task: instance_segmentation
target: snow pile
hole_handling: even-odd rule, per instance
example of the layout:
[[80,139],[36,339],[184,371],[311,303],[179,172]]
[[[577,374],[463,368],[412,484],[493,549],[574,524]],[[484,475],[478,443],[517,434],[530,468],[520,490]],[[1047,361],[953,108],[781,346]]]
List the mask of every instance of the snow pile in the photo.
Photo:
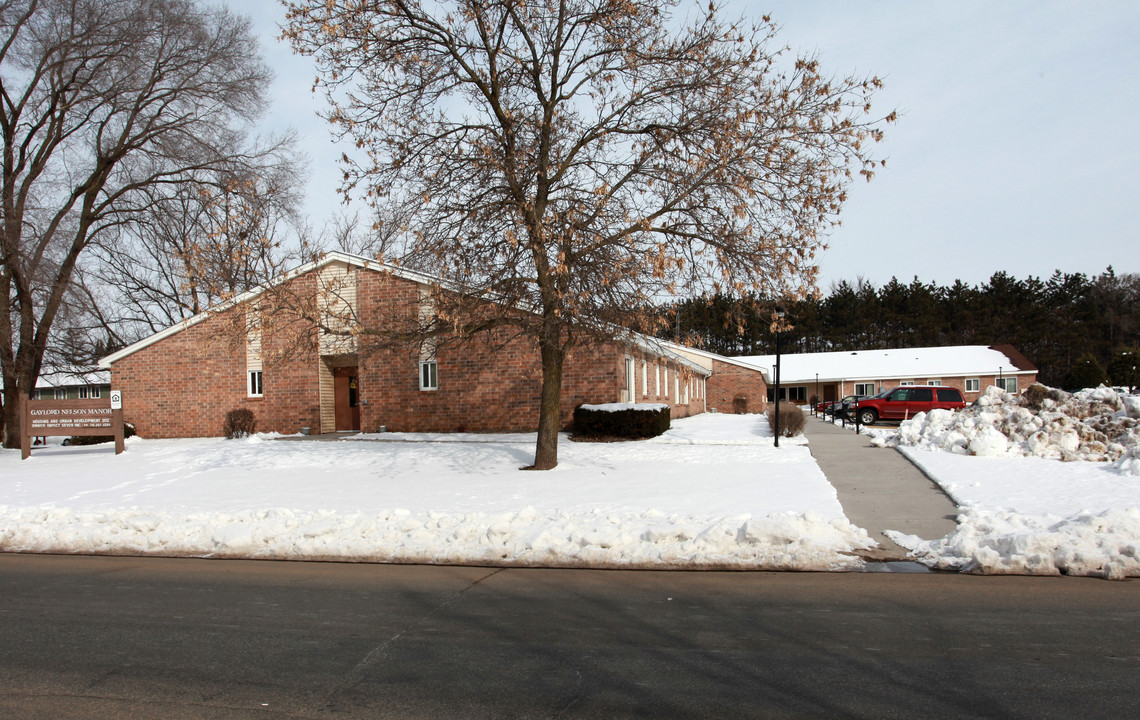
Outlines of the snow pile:
[[802,443],[773,448],[771,432],[763,415],[707,415],[676,420],[670,430],[653,440],[607,444],[560,442],[560,466],[546,473],[519,471],[533,459],[535,434],[463,436],[375,436],[384,442],[330,442],[267,438],[131,441],[127,452],[117,457],[105,446],[39,448],[23,462],[18,451],[0,450],[0,550],[4,551],[578,567],[717,568],[836,570],[860,568],[863,562],[852,555],[876,544],[845,517],[836,494]]
[[584,404],[580,406],[583,410],[605,412],[616,412],[629,410],[648,411],[657,411],[670,408],[670,405],[663,403],[630,403]]
[[0,508],[0,550],[25,552],[114,554],[236,558],[559,567],[808,570],[856,569],[861,562],[843,554],[873,545],[864,531],[839,518],[829,521],[814,512],[773,514],[759,519],[744,515],[688,516],[648,510],[638,514],[597,510],[590,512],[549,511],[527,506],[516,512],[458,514],[396,510],[377,513],[342,513],[279,508],[233,513],[175,513],[135,508],[96,512],[70,508]]
[[925,541],[913,536],[888,531],[890,538],[908,550],[915,559],[933,568],[983,574],[1075,575],[1120,579],[1140,576],[1140,507],[1106,510],[1098,513],[1084,512],[1063,518],[1054,515],[1036,516],[1023,515],[1012,511],[994,511],[970,508],[960,512],[958,529],[941,540]]
[[897,433],[877,433],[872,442],[880,446],[898,445],[985,457],[1021,456],[1076,461],[1113,462],[1117,472],[1140,476],[1140,397],[1122,396],[1112,389],[1104,387],[1072,394],[1034,384],[1018,398],[991,386],[973,405],[959,411],[935,410],[917,415],[901,424]]
[[1078,462],[1063,463],[1050,459],[1004,455],[997,457],[972,456],[911,447],[899,449],[947,492],[960,508],[957,529],[944,538],[930,541],[888,533],[900,545],[907,548],[917,560],[932,567],[979,573],[1009,574],[1080,575],[1111,578],[1140,577],[1140,480],[1134,475],[1118,472],[1108,463]]

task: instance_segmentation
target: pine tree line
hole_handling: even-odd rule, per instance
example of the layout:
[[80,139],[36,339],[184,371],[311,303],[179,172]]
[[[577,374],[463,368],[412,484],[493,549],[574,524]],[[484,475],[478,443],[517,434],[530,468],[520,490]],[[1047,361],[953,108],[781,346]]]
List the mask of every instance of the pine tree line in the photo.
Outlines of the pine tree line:
[[[894,278],[880,288],[862,280],[833,284],[827,295],[782,303],[794,328],[781,335],[782,352],[795,353],[957,345],[1013,345],[1038,367],[1041,383],[1073,389],[1108,382],[1119,385],[1137,385],[1136,368],[1140,335],[1140,274],[1116,274],[1111,267],[1097,277],[1057,271],[1046,280],[1031,276],[1021,281],[1004,272],[995,273],[986,283],[973,286],[958,281],[947,287],[913,280],[907,285]],[[728,356],[773,354],[775,338],[771,330],[775,300],[756,297],[737,298],[717,295],[686,300],[664,309],[670,328],[661,335]]]

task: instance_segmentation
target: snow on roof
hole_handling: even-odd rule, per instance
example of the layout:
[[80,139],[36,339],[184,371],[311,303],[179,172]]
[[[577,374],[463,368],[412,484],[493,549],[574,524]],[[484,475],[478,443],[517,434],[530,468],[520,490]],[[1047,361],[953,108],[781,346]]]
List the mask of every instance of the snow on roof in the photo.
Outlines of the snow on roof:
[[[1031,365],[1012,348],[1000,350],[994,347],[978,345],[832,352],[797,354],[781,354],[781,383],[815,381],[817,373],[819,381],[832,381],[854,379],[903,379],[939,378],[949,376],[1012,374],[1035,372]],[[775,355],[737,357],[736,359],[770,371],[775,365]]]
[[54,370],[45,367],[37,379],[36,388],[69,387],[91,385],[109,385],[111,381],[109,371],[103,370],[85,371],[67,370]]

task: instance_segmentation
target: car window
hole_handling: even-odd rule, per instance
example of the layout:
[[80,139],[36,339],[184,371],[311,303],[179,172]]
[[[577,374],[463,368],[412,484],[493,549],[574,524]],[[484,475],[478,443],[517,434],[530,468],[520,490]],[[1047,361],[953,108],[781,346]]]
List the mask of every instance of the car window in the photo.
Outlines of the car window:
[[908,390],[904,388],[900,388],[892,392],[886,399],[890,401],[904,401],[908,399]]
[[937,390],[938,400],[944,402],[962,402],[963,400],[962,396],[959,390],[955,388],[938,388]]
[[919,402],[932,402],[934,394],[932,388],[912,388],[908,400]]

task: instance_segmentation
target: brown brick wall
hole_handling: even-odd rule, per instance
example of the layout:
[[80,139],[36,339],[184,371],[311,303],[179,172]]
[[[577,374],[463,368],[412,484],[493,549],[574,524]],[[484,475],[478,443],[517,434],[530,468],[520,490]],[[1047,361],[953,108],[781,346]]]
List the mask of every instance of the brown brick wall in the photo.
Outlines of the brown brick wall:
[[762,413],[766,411],[767,397],[767,386],[760,371],[749,369],[714,359],[713,364],[713,373],[708,382],[708,407],[722,413],[732,413],[742,406],[749,413]]
[[271,362],[269,357],[282,354],[285,345],[292,345],[297,338],[286,336],[289,329],[278,325],[277,334],[267,332],[263,340],[264,368],[264,398],[250,398],[247,392],[246,347],[242,336],[235,334],[235,322],[244,325],[245,305],[209,318],[115,362],[112,368],[112,387],[123,391],[124,420],[133,424],[143,438],[221,436],[226,413],[235,408],[249,408],[255,413],[259,430],[291,433],[306,425],[319,432],[319,404],[315,355],[303,353]]

